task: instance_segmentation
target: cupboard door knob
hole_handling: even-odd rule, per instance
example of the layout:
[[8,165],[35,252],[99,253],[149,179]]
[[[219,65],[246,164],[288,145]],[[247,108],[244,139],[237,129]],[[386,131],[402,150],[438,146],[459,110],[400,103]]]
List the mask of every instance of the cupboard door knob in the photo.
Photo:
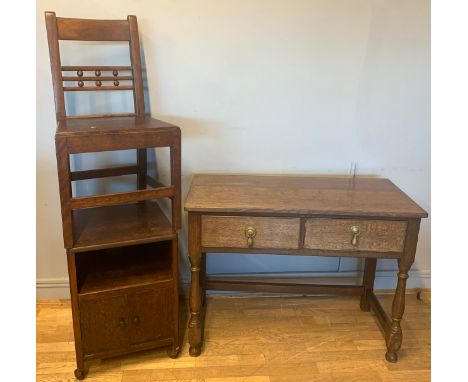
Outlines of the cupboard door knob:
[[350,230],[352,234],[351,245],[353,246],[357,246],[358,244],[358,237],[360,236],[361,232],[360,227],[358,226],[352,226],[350,229]]
[[126,325],[125,319],[124,318],[120,318],[119,322],[119,326],[121,327],[125,327]]
[[133,319],[133,321],[135,324],[139,324],[140,320],[138,316],[136,314]]

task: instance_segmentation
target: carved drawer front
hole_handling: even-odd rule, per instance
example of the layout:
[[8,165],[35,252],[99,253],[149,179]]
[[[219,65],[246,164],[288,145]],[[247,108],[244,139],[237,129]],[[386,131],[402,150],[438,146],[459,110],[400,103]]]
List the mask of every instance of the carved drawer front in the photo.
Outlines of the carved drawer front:
[[260,248],[270,248],[297,249],[299,246],[300,218],[262,217],[224,216],[202,216],[202,246],[207,247]]
[[305,226],[305,236],[304,247],[310,249],[333,250],[362,251],[385,252],[403,252],[404,246],[407,223],[404,221],[360,220],[356,219],[343,219],[313,218],[307,220]]

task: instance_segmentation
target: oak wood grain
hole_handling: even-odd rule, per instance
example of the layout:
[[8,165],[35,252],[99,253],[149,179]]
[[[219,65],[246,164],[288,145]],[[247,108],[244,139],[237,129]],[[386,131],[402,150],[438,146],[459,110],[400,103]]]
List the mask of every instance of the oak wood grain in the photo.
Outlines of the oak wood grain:
[[73,198],[70,203],[72,209],[107,206],[119,204],[126,204],[140,201],[156,199],[166,197],[166,198],[174,196],[174,186],[170,186],[168,187],[162,187],[153,189],[137,190],[133,192],[121,192],[117,193]]
[[[180,129],[171,124],[156,120],[145,114],[141,61],[137,19],[131,15],[125,20],[93,20],[57,18],[54,12],[46,12],[46,23],[55,99],[57,127],[55,138],[62,213],[64,244],[67,250],[76,352],[76,364],[75,377],[80,380],[86,377],[87,371],[85,362],[160,346],[172,346],[168,354],[172,359],[178,356],[180,345],[178,322],[178,250],[177,233],[181,220]],[[61,66],[59,40],[104,41],[128,41],[131,66]],[[133,90],[134,113],[67,116],[64,100],[64,91]],[[70,154],[133,149],[136,153],[136,165],[105,169],[96,169],[70,172]],[[71,181],[121,175],[136,174],[135,191],[82,197],[72,194]],[[169,147],[171,151],[171,184],[161,187],[157,180],[150,179],[156,187],[147,189],[147,148]],[[163,214],[155,200],[170,197],[172,222]]]
[[190,342],[190,346],[189,353],[193,356],[200,356],[203,337],[203,319],[201,309],[200,276],[202,255],[200,246],[201,234],[201,218],[199,214],[193,213],[188,213],[188,228],[190,239],[188,243],[188,253],[190,264],[190,273],[191,271],[190,286],[189,309],[190,315],[188,323],[189,331],[188,338]]
[[373,293],[377,260],[376,258],[365,258],[365,264],[363,276],[363,281],[364,291],[361,296],[360,307],[362,311],[370,311],[370,307],[369,298],[370,294]]
[[76,255],[67,249],[67,263],[69,279],[71,301],[72,305],[72,311],[73,333],[75,345],[75,349],[77,368],[84,371],[84,355],[82,341],[82,333],[80,315],[80,311],[78,305],[78,280],[80,276],[77,271],[76,266]]
[[[344,250],[352,252],[357,251],[392,252],[402,252],[404,247],[407,223],[404,221],[391,221],[359,219],[337,219],[313,218],[307,220],[305,224],[305,236],[304,247],[311,249],[336,250]],[[360,233],[358,237],[356,247],[351,244],[353,235],[350,230],[352,226],[360,228]]]
[[238,291],[253,292],[276,293],[288,293],[311,294],[332,294],[355,295],[361,295],[365,287],[358,285],[338,285],[316,284],[305,284],[276,282],[254,281],[241,281],[223,280],[223,278],[217,278],[212,276],[206,279],[206,288],[210,290],[225,291]]
[[130,56],[132,68],[134,68],[133,72],[134,80],[133,79],[134,87],[134,110],[137,115],[145,115],[145,110],[143,84],[142,70],[140,48],[138,28],[137,19],[135,15],[129,15],[127,18],[128,24],[130,47]]
[[61,79],[62,75],[61,70],[61,62],[58,33],[57,20],[55,12],[45,12],[45,17],[50,60],[51,62],[52,82],[53,86],[56,115],[56,119],[58,120],[62,118],[66,115],[64,93],[62,87],[63,85]]
[[65,81],[96,81],[98,80],[103,81],[108,81],[112,82],[117,79],[120,81],[128,80],[132,80],[134,76],[120,76],[116,77],[112,76],[98,76],[100,77],[92,76],[62,76],[62,80]]
[[113,118],[120,117],[134,117],[137,115],[134,113],[114,113],[112,114],[105,113],[101,114],[96,114],[78,115],[66,116],[62,119],[78,119],[99,118],[106,118],[115,117]]
[[[86,71],[94,71],[98,70],[103,71],[111,71],[115,70],[122,71],[133,71],[133,67],[131,66],[61,66],[61,71],[79,71],[77,70]],[[50,13],[49,11],[45,14]]]
[[124,91],[133,90],[135,86],[128,85],[125,85],[121,86],[93,86],[73,87],[67,86],[63,87],[64,92],[65,91]]
[[55,141],[56,147],[57,167],[57,171],[59,187],[60,200],[61,206],[62,226],[64,246],[67,248],[71,247],[73,243],[73,213],[70,206],[70,200],[72,197],[71,176],[70,163],[70,157],[67,153],[67,146],[65,141],[57,139]]
[[107,249],[83,252],[76,255],[76,261],[77,271],[80,276],[80,281],[78,287],[79,300],[102,295],[108,296],[110,291],[116,291],[118,295],[125,290],[141,289],[140,286],[154,286],[164,284],[170,286],[173,280],[171,242],[166,240],[161,242],[151,243],[141,245],[111,248]]
[[148,116],[123,116],[111,117],[111,116],[107,118],[93,117],[67,119],[59,120],[57,127],[57,135],[67,137],[72,134],[74,135],[78,133],[89,134],[95,135],[101,133],[107,133],[115,131],[124,132],[153,132],[166,131],[167,129],[180,130],[180,129],[172,124],[152,118]]
[[93,179],[105,177],[111,177],[124,175],[135,174],[137,173],[137,166],[134,165],[130,166],[124,166],[90,170],[76,171],[71,172],[70,175],[71,181],[76,181],[89,179]]
[[96,20],[72,18],[65,18],[57,17],[57,23],[58,39],[63,40],[98,41],[130,41],[130,36],[128,22],[125,20]]
[[[209,247],[257,248],[274,248],[297,249],[299,246],[300,218],[271,218],[240,216],[202,216],[202,247]],[[245,231],[248,227],[252,227],[256,232],[252,246],[248,245]]]
[[126,328],[128,324],[127,299],[126,295],[100,297],[86,300],[79,302],[81,315],[80,317],[82,330],[83,344],[83,350],[85,355],[94,355],[128,347],[128,336],[126,332]]
[[[191,281],[191,312],[189,324],[190,356],[199,356],[202,348],[204,323],[201,303],[205,288],[232,291],[237,290],[253,292],[334,293],[356,294],[361,296],[360,308],[365,311],[374,310],[384,331],[387,345],[386,360],[395,363],[402,341],[401,322],[405,304],[404,294],[408,272],[415,255],[420,218],[428,214],[387,179],[331,177],[234,175],[196,175],[186,201],[186,209],[189,213],[189,255],[192,266]],[[365,257],[366,265],[362,285],[325,285],[261,282],[249,280],[206,279],[203,289],[200,285],[200,259],[203,252],[284,254],[282,255],[315,255]],[[376,258],[397,258],[399,266],[398,281],[392,309],[391,326],[387,325],[390,318],[375,298],[373,291],[376,263]],[[296,223],[297,228],[293,230],[279,225],[273,228],[272,223],[282,220]],[[250,230],[250,241],[246,237]]]
[[176,235],[169,221],[156,202],[142,202],[140,203],[128,204],[75,210],[74,215],[75,238],[74,242],[73,251],[75,252],[114,247],[121,245],[125,245],[138,244],[163,240],[172,240]]
[[67,149],[69,153],[93,152],[132,149],[134,148],[139,149],[153,147],[175,146],[180,139],[181,134],[180,128],[171,124],[154,119],[148,116],[129,116],[125,117],[91,118],[93,117],[63,119],[58,122],[56,136],[56,140],[65,140]]
[[168,286],[163,288],[155,288],[148,290],[142,290],[134,292],[130,295],[129,306],[129,321],[131,322],[129,334],[130,346],[133,347],[159,340],[172,337],[173,335],[173,319],[172,315],[174,302],[172,286]]
[[402,257],[402,254],[398,252],[388,252],[366,251],[356,251],[352,252],[345,250],[327,250],[303,248],[297,249],[275,248],[258,248],[250,247],[246,248],[236,247],[201,247],[202,252],[221,253],[229,253],[264,254],[275,255],[312,256],[335,257],[372,258],[393,259],[398,259]]
[[426,217],[427,213],[397,187],[389,179],[371,178],[329,177],[309,176],[238,175],[194,175],[191,188],[185,203],[186,211],[221,212],[227,213],[236,212],[288,214],[359,216],[392,217]]

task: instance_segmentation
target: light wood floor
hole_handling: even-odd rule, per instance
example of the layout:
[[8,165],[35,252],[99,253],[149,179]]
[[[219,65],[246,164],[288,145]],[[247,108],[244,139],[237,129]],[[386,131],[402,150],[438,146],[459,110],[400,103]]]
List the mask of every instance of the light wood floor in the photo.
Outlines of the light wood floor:
[[[186,332],[180,357],[174,360],[167,357],[164,349],[149,351],[91,363],[86,381],[103,381],[139,382],[162,381],[246,382],[315,381],[430,381],[430,298],[418,301],[415,294],[408,294],[405,315],[402,323],[404,338],[398,363],[392,365],[384,360],[385,344],[375,317],[370,313],[360,312],[359,299],[355,297],[233,297],[214,296],[208,298],[204,350],[198,358],[189,357]],[[70,301],[42,301],[37,303],[37,381],[73,381],[75,361]],[[380,298],[385,308],[390,311],[392,295],[385,295]]]

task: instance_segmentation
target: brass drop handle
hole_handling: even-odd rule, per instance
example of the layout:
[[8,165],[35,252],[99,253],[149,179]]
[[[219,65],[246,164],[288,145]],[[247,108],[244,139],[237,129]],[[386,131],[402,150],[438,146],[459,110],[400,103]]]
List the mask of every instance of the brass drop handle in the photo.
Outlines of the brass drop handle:
[[360,227],[358,226],[352,226],[350,229],[351,232],[353,236],[352,237],[351,241],[351,245],[355,247],[356,246],[358,245],[358,237],[360,236],[361,232]]
[[256,229],[252,227],[247,227],[245,230],[245,235],[247,239],[247,244],[250,248],[253,245],[255,236],[256,236]]
[[119,322],[119,326],[121,327],[125,327],[126,326],[126,322],[124,318],[120,318]]
[[133,319],[133,321],[135,324],[139,324],[140,320],[138,316],[136,314]]

